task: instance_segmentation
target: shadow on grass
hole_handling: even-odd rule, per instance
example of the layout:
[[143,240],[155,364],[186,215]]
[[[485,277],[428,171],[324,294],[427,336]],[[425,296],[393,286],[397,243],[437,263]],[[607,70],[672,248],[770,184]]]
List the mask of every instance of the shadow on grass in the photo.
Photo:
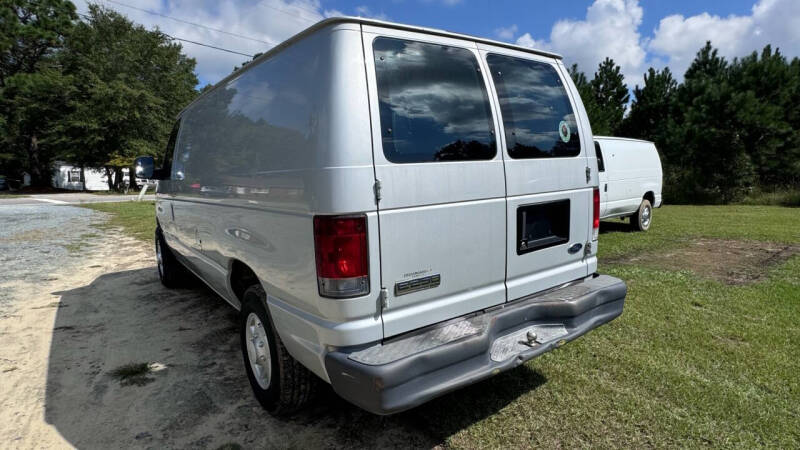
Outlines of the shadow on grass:
[[625,221],[617,220],[611,221],[601,221],[599,230],[600,234],[603,234],[611,232],[635,232],[636,230],[631,226],[629,222]]
[[[526,365],[442,397],[405,413],[384,417],[372,415],[340,399],[328,385],[311,407],[288,419],[275,419],[262,410],[253,396],[244,371],[237,333],[237,313],[205,286],[167,291],[158,281],[154,268],[104,274],[81,288],[56,293],[67,308],[59,308],[52,331],[45,399],[45,417],[72,446],[94,448],[141,447],[216,448],[225,444],[247,448],[276,447],[280,448],[429,447],[444,443],[449,436],[489,416],[547,380]],[[120,383],[120,368],[144,366],[161,368],[147,372],[148,383]]]

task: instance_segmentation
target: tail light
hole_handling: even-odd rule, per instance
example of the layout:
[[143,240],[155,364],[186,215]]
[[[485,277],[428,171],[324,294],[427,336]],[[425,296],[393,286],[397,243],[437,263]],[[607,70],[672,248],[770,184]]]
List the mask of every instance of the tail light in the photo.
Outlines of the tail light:
[[314,233],[318,286],[320,295],[326,297],[343,298],[369,294],[369,283],[367,235],[366,216],[314,216]]
[[600,219],[600,195],[599,188],[593,188],[593,229],[592,240],[597,240],[599,231]]

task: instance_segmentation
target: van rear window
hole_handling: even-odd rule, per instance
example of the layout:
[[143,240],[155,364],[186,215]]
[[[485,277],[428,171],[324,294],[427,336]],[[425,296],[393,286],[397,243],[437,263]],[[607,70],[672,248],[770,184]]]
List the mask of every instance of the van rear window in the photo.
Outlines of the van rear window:
[[373,41],[383,150],[387,160],[396,163],[408,163],[442,161],[488,160],[495,156],[496,150],[489,99],[476,57],[471,51],[462,48],[389,38],[379,37]]
[[513,158],[531,158],[570,157],[579,155],[581,150],[577,122],[565,88],[555,68],[550,64],[494,54],[489,54],[487,58],[499,99],[505,132],[508,154]]

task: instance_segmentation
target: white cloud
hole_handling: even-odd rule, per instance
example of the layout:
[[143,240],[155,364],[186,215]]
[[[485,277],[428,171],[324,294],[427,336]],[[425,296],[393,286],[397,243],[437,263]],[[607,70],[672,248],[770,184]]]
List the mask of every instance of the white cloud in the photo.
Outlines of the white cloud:
[[[210,27],[253,38],[258,41],[245,39],[221,33],[107,2],[105,6],[113,9],[125,15],[134,22],[139,23],[150,29],[158,28],[169,35],[229,49],[248,54],[263,52],[316,22],[339,11],[322,11],[319,0],[263,0],[255,3],[238,0],[221,0],[213,3],[196,0],[142,0],[134,2],[123,1],[133,6]],[[188,43],[182,43],[185,54],[198,60],[196,70],[202,81],[214,83],[231,73],[234,67],[251,58]],[[89,11],[85,0],[77,0],[76,5],[80,14]]]
[[548,42],[541,40],[537,40],[532,37],[530,33],[525,33],[518,37],[515,44],[531,48],[545,50],[550,48]]
[[753,6],[751,15],[722,17],[705,13],[693,16],[672,15],[662,19],[648,45],[648,50],[654,54],[662,56],[671,70],[681,78],[700,48],[708,41],[724,56],[729,58],[745,56],[753,51],[760,51],[767,43],[780,48],[785,55],[794,56],[800,55],[800,0],[761,0]]
[[372,18],[380,20],[389,20],[389,18],[384,12],[378,13],[374,13],[368,6],[362,5],[355,8],[355,14],[360,17]]
[[494,30],[495,34],[499,39],[506,40],[512,40],[517,33],[518,32],[518,28],[516,24],[514,24],[508,27],[501,27]]
[[517,39],[516,43],[525,46],[558,52],[564,55],[566,64],[578,63],[580,69],[591,78],[599,63],[608,56],[620,65],[629,87],[640,81],[645,67],[646,53],[638,29],[642,21],[643,11],[637,0],[596,0],[588,9],[584,20],[562,19],[553,26],[548,40],[537,41],[527,32]]

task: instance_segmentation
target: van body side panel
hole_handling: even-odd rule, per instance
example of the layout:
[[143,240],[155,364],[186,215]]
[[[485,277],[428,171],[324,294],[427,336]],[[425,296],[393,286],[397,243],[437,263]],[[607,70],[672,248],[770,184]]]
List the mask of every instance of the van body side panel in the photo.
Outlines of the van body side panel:
[[[496,144],[496,127],[489,102],[487,81],[481,70],[474,42],[364,25],[364,39],[372,117],[375,172],[381,186],[379,208],[382,283],[387,293],[383,310],[384,334],[388,337],[505,302],[505,187],[502,156]],[[439,149],[435,157],[421,154],[431,147]],[[478,120],[474,124],[461,115],[462,110]]]
[[[381,339],[383,335],[377,300],[380,291],[378,258],[370,258],[370,295],[342,300],[320,297],[316,281],[313,223],[314,214],[367,214],[370,254],[378,256],[377,219],[373,191],[374,178],[366,87],[359,24],[339,23],[292,43],[269,58],[252,64],[186,109],[182,116],[182,130],[173,164],[173,173],[180,170],[182,179],[171,181],[176,227],[184,231],[177,235],[191,268],[217,291],[233,298],[229,277],[233,261],[241,261],[254,271],[267,292],[275,326],[290,354],[327,380],[320,357],[324,345],[356,345]],[[291,311],[295,319],[289,320],[286,311]],[[284,306],[278,312],[272,304]]]
[[[580,105],[580,98],[574,95],[570,79],[563,74],[557,60],[479,43],[481,54],[491,71],[496,101],[501,110],[501,137],[504,154],[507,191],[506,220],[507,299],[511,301],[586,276],[589,272],[590,258],[585,258],[584,249],[591,236],[592,189],[597,183],[595,161],[587,159],[587,148],[593,153],[591,130],[576,105]],[[539,208],[546,209],[548,204],[563,204],[560,218],[568,222],[568,227],[560,232],[561,239],[557,245],[549,245],[530,251],[521,248],[519,222],[523,213],[539,214]],[[553,156],[537,154],[540,141],[543,148],[555,140]],[[558,154],[569,151],[561,145],[569,146],[570,156]],[[530,224],[535,228],[542,222],[538,219]],[[537,130],[543,126],[551,126],[552,130]],[[529,135],[532,128],[539,133],[535,136]],[[521,152],[518,156],[511,155],[510,150]],[[525,152],[534,153],[536,157],[527,157]],[[568,130],[559,129],[568,123]],[[587,179],[587,167],[591,170]]]
[[660,200],[662,181],[662,171],[659,157],[654,144],[650,142],[628,139],[599,137],[595,139],[600,145],[606,166],[604,177],[601,186],[601,200],[604,204],[601,217],[605,218],[625,216],[636,212],[646,192],[653,192],[656,199]]

